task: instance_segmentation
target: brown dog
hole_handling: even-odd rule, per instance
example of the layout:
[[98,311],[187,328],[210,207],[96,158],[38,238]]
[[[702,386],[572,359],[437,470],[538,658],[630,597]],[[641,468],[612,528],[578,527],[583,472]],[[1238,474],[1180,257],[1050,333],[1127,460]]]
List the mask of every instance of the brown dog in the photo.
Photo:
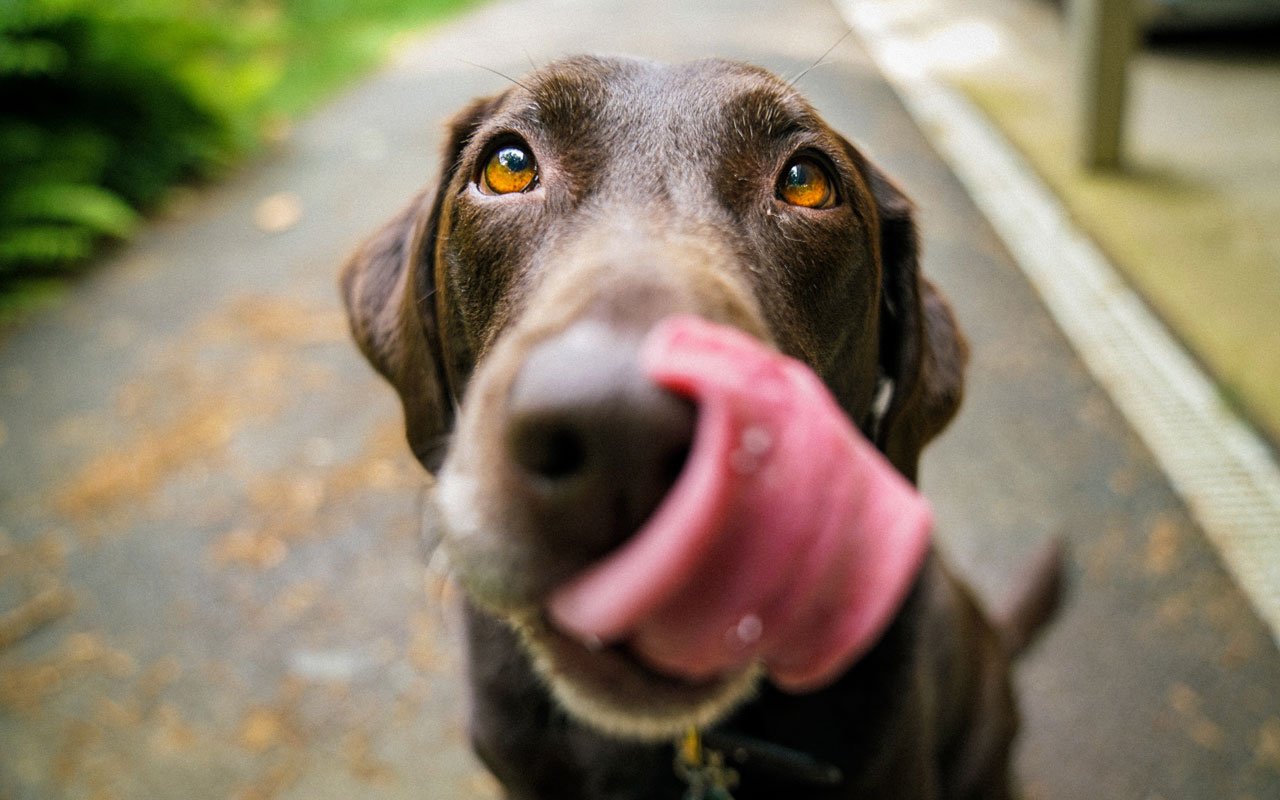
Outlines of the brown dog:
[[686,312],[741,329],[807,364],[824,381],[848,417],[913,481],[921,448],[948,424],[960,402],[966,347],[944,298],[920,275],[911,205],[901,192],[785,83],[759,68],[714,59],[677,66],[584,57],[555,62],[496,97],[476,101],[453,119],[439,186],[425,192],[359,250],[344,269],[342,284],[356,340],[402,398],[410,445],[423,466],[437,475],[433,516],[467,597],[474,746],[513,798],[677,798],[683,790],[672,769],[671,740],[689,724],[704,726],[741,775],[736,798],[1008,798],[1008,763],[1017,721],[1008,678],[1009,660],[1046,616],[1056,591],[1052,558],[1005,621],[990,625],[967,592],[931,555],[901,612],[869,653],[830,686],[805,695],[786,694],[750,675],[693,682],[658,673],[622,647],[586,648],[555,631],[541,611],[549,591],[610,551],[639,528],[673,484],[688,450],[695,412],[688,403],[647,383],[637,365],[637,346],[656,321]]

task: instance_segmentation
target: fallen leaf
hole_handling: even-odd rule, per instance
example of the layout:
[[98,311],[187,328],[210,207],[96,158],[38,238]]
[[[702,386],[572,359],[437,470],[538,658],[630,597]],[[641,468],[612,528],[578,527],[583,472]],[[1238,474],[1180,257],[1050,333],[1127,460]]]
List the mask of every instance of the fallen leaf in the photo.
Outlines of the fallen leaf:
[[226,319],[217,321],[218,327],[226,326],[224,333],[235,336],[247,336],[262,342],[289,344],[314,344],[344,341],[348,338],[347,316],[339,309],[329,305],[305,304],[292,299],[267,296],[247,296],[236,300]]
[[322,594],[322,585],[317,581],[306,581],[289,587],[282,592],[277,599],[278,604],[288,618],[294,618],[310,610],[320,598]]
[[269,196],[260,201],[254,211],[254,223],[261,230],[268,233],[280,233],[295,227],[302,218],[301,198],[294,192],[280,192]]
[[1200,698],[1193,688],[1184,683],[1175,683],[1170,687],[1169,694],[1170,705],[1181,714],[1188,715],[1198,712],[1200,703]]
[[1256,746],[1254,750],[1256,763],[1268,767],[1276,773],[1280,773],[1280,717],[1270,717],[1263,725],[1258,733]]
[[270,766],[249,785],[242,788],[230,796],[235,800],[272,800],[297,782],[303,774],[303,766],[299,755],[291,753],[285,756],[281,761]]
[[0,614],[0,650],[20,641],[55,620],[69,613],[73,605],[74,597],[64,585],[53,583],[46,586],[15,608]]
[[211,551],[214,562],[220,566],[235,564],[263,569],[271,569],[282,563],[288,555],[288,545],[279,537],[269,533],[240,528],[225,534],[212,544]]
[[285,727],[279,713],[271,709],[257,708],[250,711],[242,722],[238,737],[239,744],[246,749],[256,752],[263,752],[280,743],[284,737]]
[[58,510],[77,519],[91,519],[110,509],[137,504],[163,483],[175,471],[225,446],[234,432],[234,410],[222,403],[208,402],[196,406],[170,426],[149,429],[133,443],[97,457],[65,484],[55,497]]
[[1188,732],[1194,742],[1204,748],[1210,750],[1221,750],[1226,741],[1226,733],[1219,725],[1206,718],[1202,718],[1194,721]]
[[160,707],[156,712],[157,724],[150,737],[150,745],[153,751],[162,755],[178,755],[187,751],[198,742],[197,732],[187,723],[182,718],[176,707],[167,704]]
[[389,763],[378,758],[373,751],[372,743],[368,734],[362,731],[352,731],[345,736],[344,749],[348,766],[353,775],[364,781],[372,783],[389,783],[395,779],[395,771]]
[[1161,516],[1152,527],[1148,534],[1145,550],[1144,567],[1149,574],[1161,576],[1169,574],[1176,565],[1179,552],[1178,532],[1176,524],[1167,517]]

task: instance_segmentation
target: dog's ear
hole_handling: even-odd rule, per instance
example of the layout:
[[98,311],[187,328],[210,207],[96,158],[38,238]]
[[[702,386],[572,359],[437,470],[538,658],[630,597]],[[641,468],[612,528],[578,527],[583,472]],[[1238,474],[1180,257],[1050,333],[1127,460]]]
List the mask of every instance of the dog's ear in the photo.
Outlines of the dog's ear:
[[407,437],[416,458],[433,473],[441,464],[454,416],[453,388],[449,385],[437,315],[435,252],[440,217],[462,152],[482,119],[489,114],[500,98],[477,99],[450,121],[440,177],[435,187],[426,189],[355,251],[342,269],[340,283],[353,335],[366,358],[397,390],[403,405]]
[[878,211],[882,281],[880,304],[880,367],[886,383],[887,407],[877,408],[880,416],[874,432],[876,444],[902,473],[914,482],[917,476],[919,456],[924,446],[947,426],[960,406],[963,390],[963,375],[969,350],[948,303],[938,289],[922,275],[919,262],[919,244],[912,203],[900,189],[874,165],[864,161],[864,172]]

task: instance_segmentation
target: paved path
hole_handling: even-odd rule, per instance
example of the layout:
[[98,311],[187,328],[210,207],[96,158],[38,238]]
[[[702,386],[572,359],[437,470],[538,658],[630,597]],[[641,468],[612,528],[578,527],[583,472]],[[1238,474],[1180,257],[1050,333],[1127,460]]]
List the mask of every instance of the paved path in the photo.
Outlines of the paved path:
[[[679,4],[530,0],[488,6],[404,50],[393,66],[301,125],[279,152],[190,200],[86,280],[66,305],[0,343],[0,620],[0,798],[489,798],[497,795],[466,752],[447,587],[422,569],[416,541],[418,500],[425,483],[404,453],[395,401],[348,344],[332,284],[342,256],[434,173],[441,122],[460,104],[505,82],[471,61],[514,75],[563,52],[624,51],[668,59],[727,54],[797,75],[842,33],[840,18],[822,0],[710,2],[691,10]],[[975,347],[968,398],[959,421],[925,460],[924,486],[938,508],[943,546],[988,598],[1001,595],[1022,557],[1046,536],[1064,535],[1072,544],[1072,596],[1059,621],[1020,669],[1027,729],[1017,761],[1030,798],[1223,798],[1269,800],[1280,795],[1280,655],[1149,458],[1077,362],[970,201],[928,148],[853,40],[799,82],[832,121],[900,178],[921,206],[928,268],[951,296]],[[260,201],[282,191],[297,195],[302,219],[283,233],[263,233],[252,219]],[[14,644],[6,641],[44,617],[48,621]]]

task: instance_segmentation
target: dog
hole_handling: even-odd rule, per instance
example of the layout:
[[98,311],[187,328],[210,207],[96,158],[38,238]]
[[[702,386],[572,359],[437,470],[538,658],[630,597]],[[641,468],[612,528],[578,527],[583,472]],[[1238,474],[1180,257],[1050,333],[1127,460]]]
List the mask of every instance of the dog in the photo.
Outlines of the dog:
[[912,204],[895,183],[825,122],[792,86],[762,68],[718,59],[676,65],[585,56],[559,60],[464,108],[449,124],[441,177],[356,251],[342,270],[341,286],[356,343],[401,399],[409,446],[435,480],[428,517],[439,532],[465,597],[472,746],[512,800],[611,800],[689,797],[673,766],[673,739],[694,724],[736,776],[736,798],[1010,798],[1010,749],[1019,723],[1010,684],[1011,662],[1051,613],[1058,592],[1057,554],[1045,555],[1003,613],[988,616],[934,552],[928,556],[899,611],[871,649],[834,681],[811,692],[786,692],[751,671],[691,681],[655,670],[623,646],[585,645],[558,632],[541,610],[553,589],[620,546],[641,527],[676,480],[688,451],[696,412],[688,402],[648,383],[636,363],[645,334],[671,314],[691,314],[741,331],[809,366],[850,420],[910,482],[916,479],[921,449],[951,421],[961,402],[967,346],[945,297],[921,273]]

